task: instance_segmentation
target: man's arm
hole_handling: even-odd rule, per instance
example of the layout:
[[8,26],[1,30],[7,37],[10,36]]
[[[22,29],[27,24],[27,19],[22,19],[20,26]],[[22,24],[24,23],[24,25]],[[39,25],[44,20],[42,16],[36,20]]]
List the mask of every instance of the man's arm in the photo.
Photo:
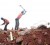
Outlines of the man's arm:
[[24,9],[21,13],[24,15],[26,12]]
[[5,22],[1,24],[2,25],[6,24],[5,23]]

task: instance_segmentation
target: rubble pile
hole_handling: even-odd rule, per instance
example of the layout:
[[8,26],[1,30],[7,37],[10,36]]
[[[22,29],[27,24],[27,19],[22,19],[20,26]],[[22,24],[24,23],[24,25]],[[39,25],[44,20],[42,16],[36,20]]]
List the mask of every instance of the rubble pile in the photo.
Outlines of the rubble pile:
[[[1,33],[0,34],[0,45],[50,45],[50,28],[48,28],[44,26],[41,26],[35,29],[29,29],[31,30],[30,33],[26,33],[23,35],[18,34],[18,31],[11,31],[13,35],[11,36],[13,36],[13,40],[10,40],[9,37],[9,33],[10,31],[5,32]],[[45,27],[45,28],[44,29],[44,27]]]

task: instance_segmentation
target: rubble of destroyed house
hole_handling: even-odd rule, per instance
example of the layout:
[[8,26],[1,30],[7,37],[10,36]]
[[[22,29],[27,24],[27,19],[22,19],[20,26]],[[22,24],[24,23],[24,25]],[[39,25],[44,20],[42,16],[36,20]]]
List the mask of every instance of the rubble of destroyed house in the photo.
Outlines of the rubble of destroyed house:
[[[41,25],[39,26],[35,29],[28,29],[24,30],[26,29],[21,29],[20,31],[16,30],[17,31],[13,30],[11,30],[3,31],[1,28],[0,31],[0,45],[50,45],[50,28],[46,28],[48,27],[44,25]],[[10,36],[10,32],[12,32],[12,34],[13,40],[11,40]],[[27,30],[27,31],[26,32],[26,30]]]

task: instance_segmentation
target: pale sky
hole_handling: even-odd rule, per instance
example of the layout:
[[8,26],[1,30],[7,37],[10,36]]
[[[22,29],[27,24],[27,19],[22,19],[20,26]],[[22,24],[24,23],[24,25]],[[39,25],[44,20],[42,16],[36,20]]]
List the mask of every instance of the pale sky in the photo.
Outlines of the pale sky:
[[[11,29],[13,27],[14,29],[15,25],[15,19],[22,10],[22,8],[18,5],[21,5],[26,9],[27,13],[23,16],[21,17],[20,22],[20,28],[28,27],[29,28],[32,26],[37,26],[41,24],[48,24],[46,23],[50,22],[50,0],[0,0],[0,18],[1,18],[2,17],[3,17],[9,20],[10,22],[9,26],[8,24],[8,29]],[[4,27],[4,25],[1,26],[1,24],[4,22],[0,19],[0,27],[1,28],[3,29]]]

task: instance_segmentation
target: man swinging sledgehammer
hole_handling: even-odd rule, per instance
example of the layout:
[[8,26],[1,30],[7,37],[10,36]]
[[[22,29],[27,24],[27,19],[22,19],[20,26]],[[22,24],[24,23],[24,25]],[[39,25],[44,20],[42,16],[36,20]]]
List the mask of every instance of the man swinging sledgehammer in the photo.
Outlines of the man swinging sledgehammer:
[[20,4],[20,7],[24,10],[22,11],[21,11],[15,20],[15,30],[18,30],[19,28],[19,20],[26,12],[26,11]]

